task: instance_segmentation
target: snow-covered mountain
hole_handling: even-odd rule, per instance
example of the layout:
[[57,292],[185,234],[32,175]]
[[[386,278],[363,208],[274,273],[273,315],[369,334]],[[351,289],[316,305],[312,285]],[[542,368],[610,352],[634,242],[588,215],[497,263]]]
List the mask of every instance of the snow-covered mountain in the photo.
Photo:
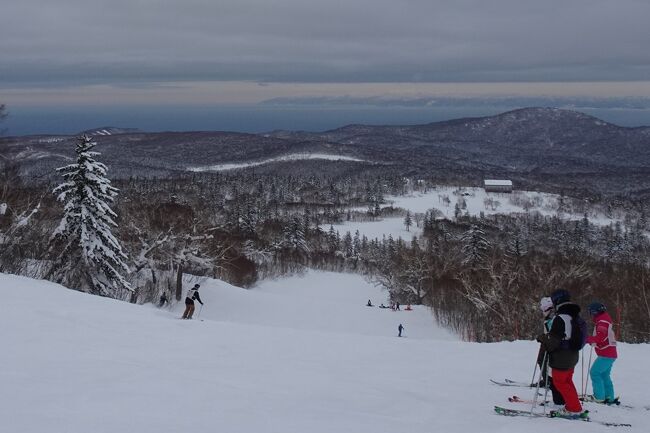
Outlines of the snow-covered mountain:
[[[630,128],[617,126],[576,111],[547,108],[526,108],[488,117],[459,119],[422,125],[391,126],[352,125],[320,133],[277,131],[266,134],[246,134],[226,132],[167,132],[155,133],[129,132],[108,128],[94,130],[104,160],[111,168],[113,177],[152,176],[168,176],[185,173],[197,167],[228,166],[293,174],[298,170],[331,174],[354,167],[354,171],[381,171],[388,163],[392,170],[407,176],[434,176],[448,179],[462,177],[479,183],[484,178],[509,178],[529,188],[536,187],[554,191],[578,189],[594,194],[650,194],[650,127]],[[26,177],[48,175],[63,162],[61,156],[72,152],[74,137],[46,136],[0,138],[0,146],[10,155],[38,155],[43,157],[17,159]],[[346,159],[324,164],[308,159],[286,161],[294,154],[311,154],[332,155]]]
[[[170,310],[134,305],[69,290],[52,283],[0,273],[3,301],[0,305],[1,352],[0,365],[0,423],[2,431],[28,433],[55,432],[77,433],[152,432],[304,433],[487,432],[523,431],[545,433],[554,429],[569,429],[573,432],[611,431],[602,425],[576,421],[503,417],[492,413],[495,404],[526,409],[527,405],[508,404],[506,398],[514,393],[530,398],[530,389],[493,386],[487,379],[508,377],[526,381],[531,377],[538,345],[530,341],[490,344],[463,343],[436,325],[427,310],[397,311],[364,306],[369,298],[376,305],[386,301],[386,295],[360,277],[311,271],[304,276],[263,283],[249,291],[214,280],[201,280],[201,294],[205,304],[197,321],[177,320],[182,304]],[[650,345],[622,345],[612,374],[619,394],[633,409],[590,405],[592,419],[632,423],[625,431],[644,432],[650,428],[650,410],[645,378]],[[396,338],[398,323],[404,324],[406,338]],[[574,380],[580,387],[582,378],[578,367]]]

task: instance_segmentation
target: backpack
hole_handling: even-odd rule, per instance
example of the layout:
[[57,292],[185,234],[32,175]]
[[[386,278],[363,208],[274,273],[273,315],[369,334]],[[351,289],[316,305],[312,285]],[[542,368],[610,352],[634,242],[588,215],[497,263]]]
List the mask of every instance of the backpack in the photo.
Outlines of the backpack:
[[[561,342],[561,347],[564,349],[579,351],[585,346],[588,333],[588,326],[585,320],[580,316],[572,317],[563,313],[561,316],[570,317],[569,324],[570,322],[570,336],[569,336]],[[563,318],[565,325],[568,321]]]
[[577,316],[571,320],[572,329],[571,336],[569,340],[569,349],[580,351],[585,346],[588,334],[588,326],[585,320],[581,316]]

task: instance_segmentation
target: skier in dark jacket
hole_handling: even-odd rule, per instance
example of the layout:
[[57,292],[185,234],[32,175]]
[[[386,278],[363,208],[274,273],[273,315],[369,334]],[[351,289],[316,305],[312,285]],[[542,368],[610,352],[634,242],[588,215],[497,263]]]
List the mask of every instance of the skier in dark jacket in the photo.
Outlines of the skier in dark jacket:
[[158,307],[161,308],[164,306],[169,303],[169,301],[166,295],[167,294],[163,292],[160,297],[159,303]]
[[186,308],[183,314],[182,319],[191,319],[194,312],[195,308],[194,300],[197,300],[202,306],[203,304],[199,295],[198,290],[200,286],[199,284],[195,284],[195,285],[192,289],[188,290],[185,301]]
[[[541,373],[540,386],[550,388],[554,404],[561,406],[564,406],[565,402],[562,396],[554,385],[553,382],[551,369],[549,367],[549,356],[544,347],[544,345],[540,344],[537,360]],[[555,313],[555,312],[551,297],[543,297],[540,301],[540,309],[543,315],[543,327],[545,335],[550,331]]]
[[549,332],[538,336],[537,340],[543,345],[548,354],[554,385],[565,401],[565,406],[561,413],[578,414],[583,411],[573,380],[574,369],[579,359],[579,350],[571,349],[568,344],[572,333],[572,327],[571,320],[580,315],[580,307],[576,304],[571,302],[571,298],[568,291],[559,288],[550,295],[556,311],[556,315],[553,319]]
[[400,323],[398,327],[398,337],[401,337],[402,335],[402,333],[404,329],[403,325]]

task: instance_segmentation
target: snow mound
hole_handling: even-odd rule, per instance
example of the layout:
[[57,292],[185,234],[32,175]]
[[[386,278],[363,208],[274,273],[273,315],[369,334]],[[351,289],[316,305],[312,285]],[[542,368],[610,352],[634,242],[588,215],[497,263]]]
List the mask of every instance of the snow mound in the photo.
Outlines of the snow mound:
[[[201,311],[201,318],[221,321],[305,330],[376,336],[396,336],[398,324],[402,323],[409,338],[420,339],[457,340],[451,333],[437,326],[429,309],[422,306],[412,306],[412,311],[405,311],[406,305],[401,306],[401,312],[378,308],[383,303],[388,306],[387,292],[381,290],[359,275],[328,272],[310,271],[304,275],[264,281],[250,291],[236,287],[219,280],[205,279],[201,281],[200,295],[206,306]],[[177,315],[181,316],[184,305],[178,304],[174,309]],[[375,307],[365,306],[369,299]],[[197,315],[202,306],[197,304]]]

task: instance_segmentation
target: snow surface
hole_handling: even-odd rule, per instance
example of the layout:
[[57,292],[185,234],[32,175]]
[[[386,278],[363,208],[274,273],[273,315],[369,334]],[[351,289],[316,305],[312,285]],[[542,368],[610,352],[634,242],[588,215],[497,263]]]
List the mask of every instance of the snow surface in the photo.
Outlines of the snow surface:
[[[369,239],[382,239],[385,235],[387,239],[389,235],[394,239],[401,238],[408,241],[414,236],[420,237],[422,233],[422,227],[416,227],[415,221],[408,232],[404,225],[404,218],[397,218],[391,217],[389,218],[379,219],[375,221],[355,222],[347,222],[340,224],[333,224],[332,227],[342,235],[349,231],[353,237],[357,229],[362,237],[364,235]],[[325,232],[329,232],[329,225],[323,225],[322,228]]]
[[[509,193],[488,193],[482,188],[474,187],[439,186],[426,193],[417,193],[401,196],[388,196],[384,199],[388,203],[380,207],[385,208],[390,206],[411,211],[413,222],[409,232],[405,229],[403,217],[390,217],[373,221],[356,222],[352,221],[333,225],[334,229],[341,234],[348,232],[354,234],[356,230],[371,239],[392,235],[395,239],[399,237],[408,241],[415,235],[419,237],[422,232],[421,227],[417,227],[413,215],[417,213],[423,214],[433,208],[439,211],[439,218],[454,220],[455,205],[461,200],[466,204],[462,212],[474,216],[480,216],[481,212],[485,215],[538,213],[544,216],[557,216],[559,195],[541,192],[520,190]],[[588,215],[590,223],[603,226],[618,222],[622,222],[622,218],[608,218],[601,214],[592,213]],[[558,216],[566,220],[581,220],[585,214],[573,214],[563,213]],[[365,212],[368,208],[355,208],[356,211]],[[523,205],[524,201],[529,204],[527,210]],[[330,227],[323,224],[323,229],[327,231]],[[450,201],[445,201],[446,196]]]
[[[612,431],[605,426],[577,421],[502,417],[492,412],[494,404],[523,409],[529,406],[506,403],[506,397],[515,393],[529,398],[529,389],[497,387],[487,379],[508,377],[525,381],[531,377],[538,345],[529,341],[492,344],[463,343],[435,325],[426,310],[392,312],[364,306],[368,298],[380,304],[386,295],[355,275],[342,275],[311,271],[304,276],[266,282],[248,292],[215,280],[202,280],[201,293],[205,303],[200,320],[178,321],[180,305],[171,310],[139,306],[68,290],[52,283],[0,273],[2,300],[0,307],[0,431],[14,432],[119,433],[133,432],[322,433],[345,432],[355,433],[508,432],[547,433],[553,429],[569,429],[573,432]],[[613,374],[618,393],[635,409],[591,405],[593,419],[633,423],[623,431],[646,432],[650,430],[650,398],[647,392],[647,362],[650,346],[622,344]],[[396,338],[397,323],[404,323],[407,338]],[[575,382],[580,383],[579,366]]]
[[38,160],[48,158],[57,158],[67,160],[73,160],[68,156],[64,155],[45,151],[36,151],[31,148],[27,148],[27,149],[20,152],[15,155],[16,160],[25,160],[23,161],[32,160]]
[[510,180],[486,179],[484,181],[484,185],[487,186],[508,186],[512,187],[512,181]]
[[311,153],[295,153],[253,162],[240,163],[222,164],[198,167],[188,167],[189,171],[199,172],[212,171],[222,171],[245,168],[253,167],[271,163],[280,162],[302,160],[321,160],[342,161],[363,162],[364,160],[342,155]]

